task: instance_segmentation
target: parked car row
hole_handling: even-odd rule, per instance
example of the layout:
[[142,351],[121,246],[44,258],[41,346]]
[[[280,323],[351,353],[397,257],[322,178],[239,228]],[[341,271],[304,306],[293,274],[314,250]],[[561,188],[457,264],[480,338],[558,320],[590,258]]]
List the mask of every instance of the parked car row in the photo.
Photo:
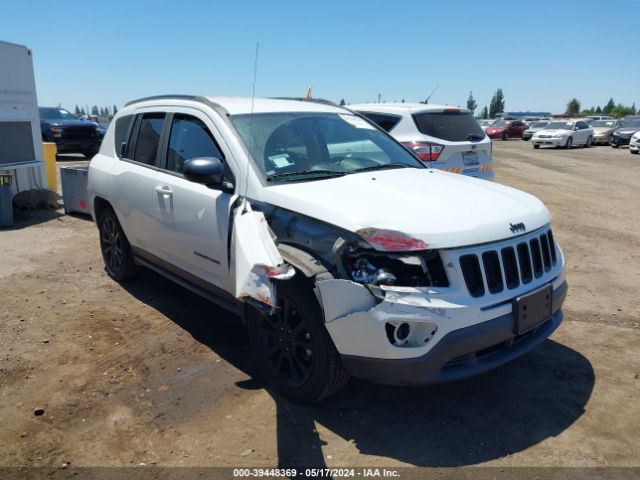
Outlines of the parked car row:
[[630,145],[630,153],[638,153],[637,144],[632,139],[633,135],[640,130],[640,115],[638,116],[629,116],[623,119],[617,119],[607,116],[594,116],[577,119],[559,119],[549,120],[545,119],[531,122],[528,125],[526,121],[510,119],[486,120],[478,120],[479,124],[490,138],[495,139],[509,140],[511,138],[521,138],[525,141],[532,140],[533,147],[548,146],[570,148],[574,146],[609,145],[615,148],[626,145]]

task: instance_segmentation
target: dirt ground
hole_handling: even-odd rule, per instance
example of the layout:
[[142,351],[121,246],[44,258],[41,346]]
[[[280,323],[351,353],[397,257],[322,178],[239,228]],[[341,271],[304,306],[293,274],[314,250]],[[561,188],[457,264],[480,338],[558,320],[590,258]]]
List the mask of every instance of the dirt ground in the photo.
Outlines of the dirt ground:
[[[96,228],[88,218],[57,213],[17,216],[15,228],[0,232],[0,466],[58,466],[67,461],[76,466],[274,466],[278,465],[337,466],[640,466],[640,212],[640,157],[608,147],[570,150],[533,149],[527,141],[494,142],[496,181],[537,194],[552,211],[555,237],[567,257],[570,289],[565,306],[565,321],[551,339],[523,358],[479,377],[452,384],[415,388],[384,387],[354,380],[342,392],[318,405],[300,408],[273,395],[254,374],[255,368],[244,330],[235,317],[149,271],[138,281],[121,287],[103,272]],[[58,164],[71,164],[73,157],[64,157]]]

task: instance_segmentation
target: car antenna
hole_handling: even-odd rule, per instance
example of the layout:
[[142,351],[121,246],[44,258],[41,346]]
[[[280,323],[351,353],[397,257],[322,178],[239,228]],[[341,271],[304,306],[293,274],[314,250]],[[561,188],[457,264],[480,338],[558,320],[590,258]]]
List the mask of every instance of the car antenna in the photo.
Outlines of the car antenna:
[[[255,96],[257,77],[258,62],[259,52],[259,42],[256,43],[254,62],[253,82],[252,87],[252,93],[251,102],[249,130],[250,137],[250,141],[253,142],[253,119]],[[248,178],[249,176],[247,171],[245,182],[245,186],[243,194],[244,198],[243,205],[243,213],[246,213],[247,209],[247,202]]]
[[439,85],[437,85],[426,99],[424,103],[427,104],[428,104],[430,99],[435,92],[436,92],[439,87]]

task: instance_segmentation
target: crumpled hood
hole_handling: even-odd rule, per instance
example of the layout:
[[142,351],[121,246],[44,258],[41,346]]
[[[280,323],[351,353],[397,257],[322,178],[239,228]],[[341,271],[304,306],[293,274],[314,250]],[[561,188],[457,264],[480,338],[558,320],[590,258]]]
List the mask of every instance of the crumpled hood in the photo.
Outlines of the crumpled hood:
[[262,200],[276,206],[297,212],[353,232],[367,228],[394,230],[426,243],[429,248],[451,248],[495,241],[526,233],[521,230],[512,229],[512,225],[524,223],[527,233],[549,223],[550,213],[541,201],[527,193],[491,182],[436,170],[403,168],[399,169],[353,174],[329,179],[269,186],[263,190]]
[[633,135],[635,132],[640,131],[640,128],[632,127],[634,128],[620,128],[614,131],[615,134],[627,136],[628,135]]

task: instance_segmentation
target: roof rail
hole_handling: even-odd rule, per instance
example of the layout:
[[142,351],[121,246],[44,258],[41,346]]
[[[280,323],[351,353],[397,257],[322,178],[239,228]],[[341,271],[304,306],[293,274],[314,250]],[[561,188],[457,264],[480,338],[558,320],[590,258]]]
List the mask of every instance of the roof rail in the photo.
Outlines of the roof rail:
[[193,95],[175,94],[173,95],[160,95],[145,97],[127,102],[125,105],[125,107],[133,104],[145,101],[154,100],[170,99],[187,100],[193,100],[198,101],[199,96]]
[[308,99],[305,97],[269,97],[273,99],[283,100],[306,101],[316,103],[324,104],[334,106],[339,106],[339,105],[332,101],[320,98],[316,98]]

